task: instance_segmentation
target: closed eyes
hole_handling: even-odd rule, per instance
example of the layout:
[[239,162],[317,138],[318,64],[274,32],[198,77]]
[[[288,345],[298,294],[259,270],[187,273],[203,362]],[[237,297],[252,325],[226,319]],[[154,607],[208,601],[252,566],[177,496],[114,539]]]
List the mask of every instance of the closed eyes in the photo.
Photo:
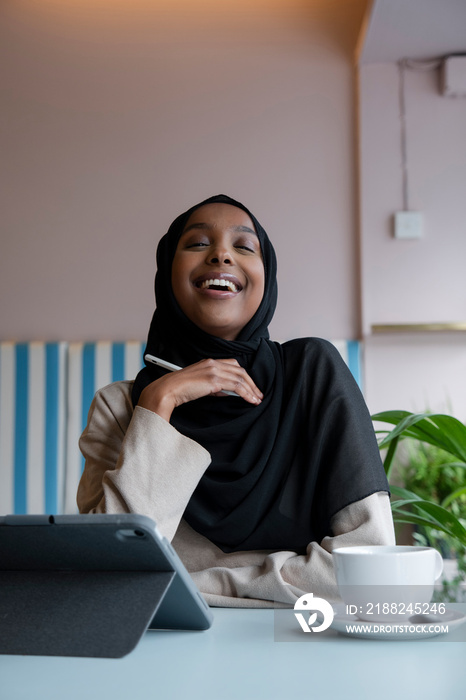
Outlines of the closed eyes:
[[245,250],[249,252],[255,253],[256,252],[254,248],[244,245],[237,245],[236,248]]
[[[210,243],[206,242],[198,241],[199,242],[190,243],[185,246],[186,249],[200,248],[209,247]],[[256,253],[255,247],[242,244],[234,244],[234,248],[252,253]]]

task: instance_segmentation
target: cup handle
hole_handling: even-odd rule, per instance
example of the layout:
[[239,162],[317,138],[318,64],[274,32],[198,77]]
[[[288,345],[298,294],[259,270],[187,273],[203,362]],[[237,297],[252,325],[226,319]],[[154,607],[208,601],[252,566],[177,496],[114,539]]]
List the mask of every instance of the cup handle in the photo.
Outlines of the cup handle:
[[435,551],[435,581],[439,578],[443,571],[443,560],[440,554],[437,550],[433,550]]

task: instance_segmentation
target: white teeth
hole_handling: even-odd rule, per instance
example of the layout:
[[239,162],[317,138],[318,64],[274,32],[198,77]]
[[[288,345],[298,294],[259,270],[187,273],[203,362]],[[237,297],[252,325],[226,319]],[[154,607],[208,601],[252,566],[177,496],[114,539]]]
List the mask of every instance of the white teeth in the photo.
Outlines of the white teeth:
[[212,286],[225,287],[229,288],[233,292],[238,291],[236,285],[232,281],[225,279],[212,279],[208,280],[204,280],[199,286],[202,290]]

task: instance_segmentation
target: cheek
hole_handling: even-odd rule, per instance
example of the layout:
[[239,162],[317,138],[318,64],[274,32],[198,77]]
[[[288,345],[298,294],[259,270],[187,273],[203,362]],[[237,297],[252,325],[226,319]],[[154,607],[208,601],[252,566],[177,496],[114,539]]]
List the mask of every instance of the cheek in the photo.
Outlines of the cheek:
[[265,275],[263,266],[254,271],[254,274],[252,278],[254,283],[253,286],[253,293],[251,296],[251,306],[254,306],[254,312],[257,310],[262,300],[264,295],[265,285]]
[[257,266],[255,271],[255,275],[256,285],[262,297],[264,293],[265,287],[265,271],[264,266],[262,260]]
[[182,259],[175,257],[172,266],[171,283],[174,296],[178,303],[181,304],[186,294],[187,289],[187,285],[189,285],[189,271],[186,270]]

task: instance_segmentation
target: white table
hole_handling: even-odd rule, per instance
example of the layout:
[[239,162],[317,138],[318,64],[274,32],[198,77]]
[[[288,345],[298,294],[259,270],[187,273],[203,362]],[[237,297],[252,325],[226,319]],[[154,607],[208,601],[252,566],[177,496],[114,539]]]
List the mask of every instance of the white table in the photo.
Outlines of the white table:
[[466,642],[449,642],[435,638],[418,641],[370,641],[341,636],[329,629],[311,642],[290,620],[290,636],[295,642],[274,641],[274,610],[214,609],[214,625],[207,632],[147,632],[132,653],[120,660],[52,657],[0,656],[0,700],[143,700],[147,698],[188,700],[261,700],[313,698],[317,700],[364,698],[403,700],[408,698],[418,700],[464,700],[466,696]]

